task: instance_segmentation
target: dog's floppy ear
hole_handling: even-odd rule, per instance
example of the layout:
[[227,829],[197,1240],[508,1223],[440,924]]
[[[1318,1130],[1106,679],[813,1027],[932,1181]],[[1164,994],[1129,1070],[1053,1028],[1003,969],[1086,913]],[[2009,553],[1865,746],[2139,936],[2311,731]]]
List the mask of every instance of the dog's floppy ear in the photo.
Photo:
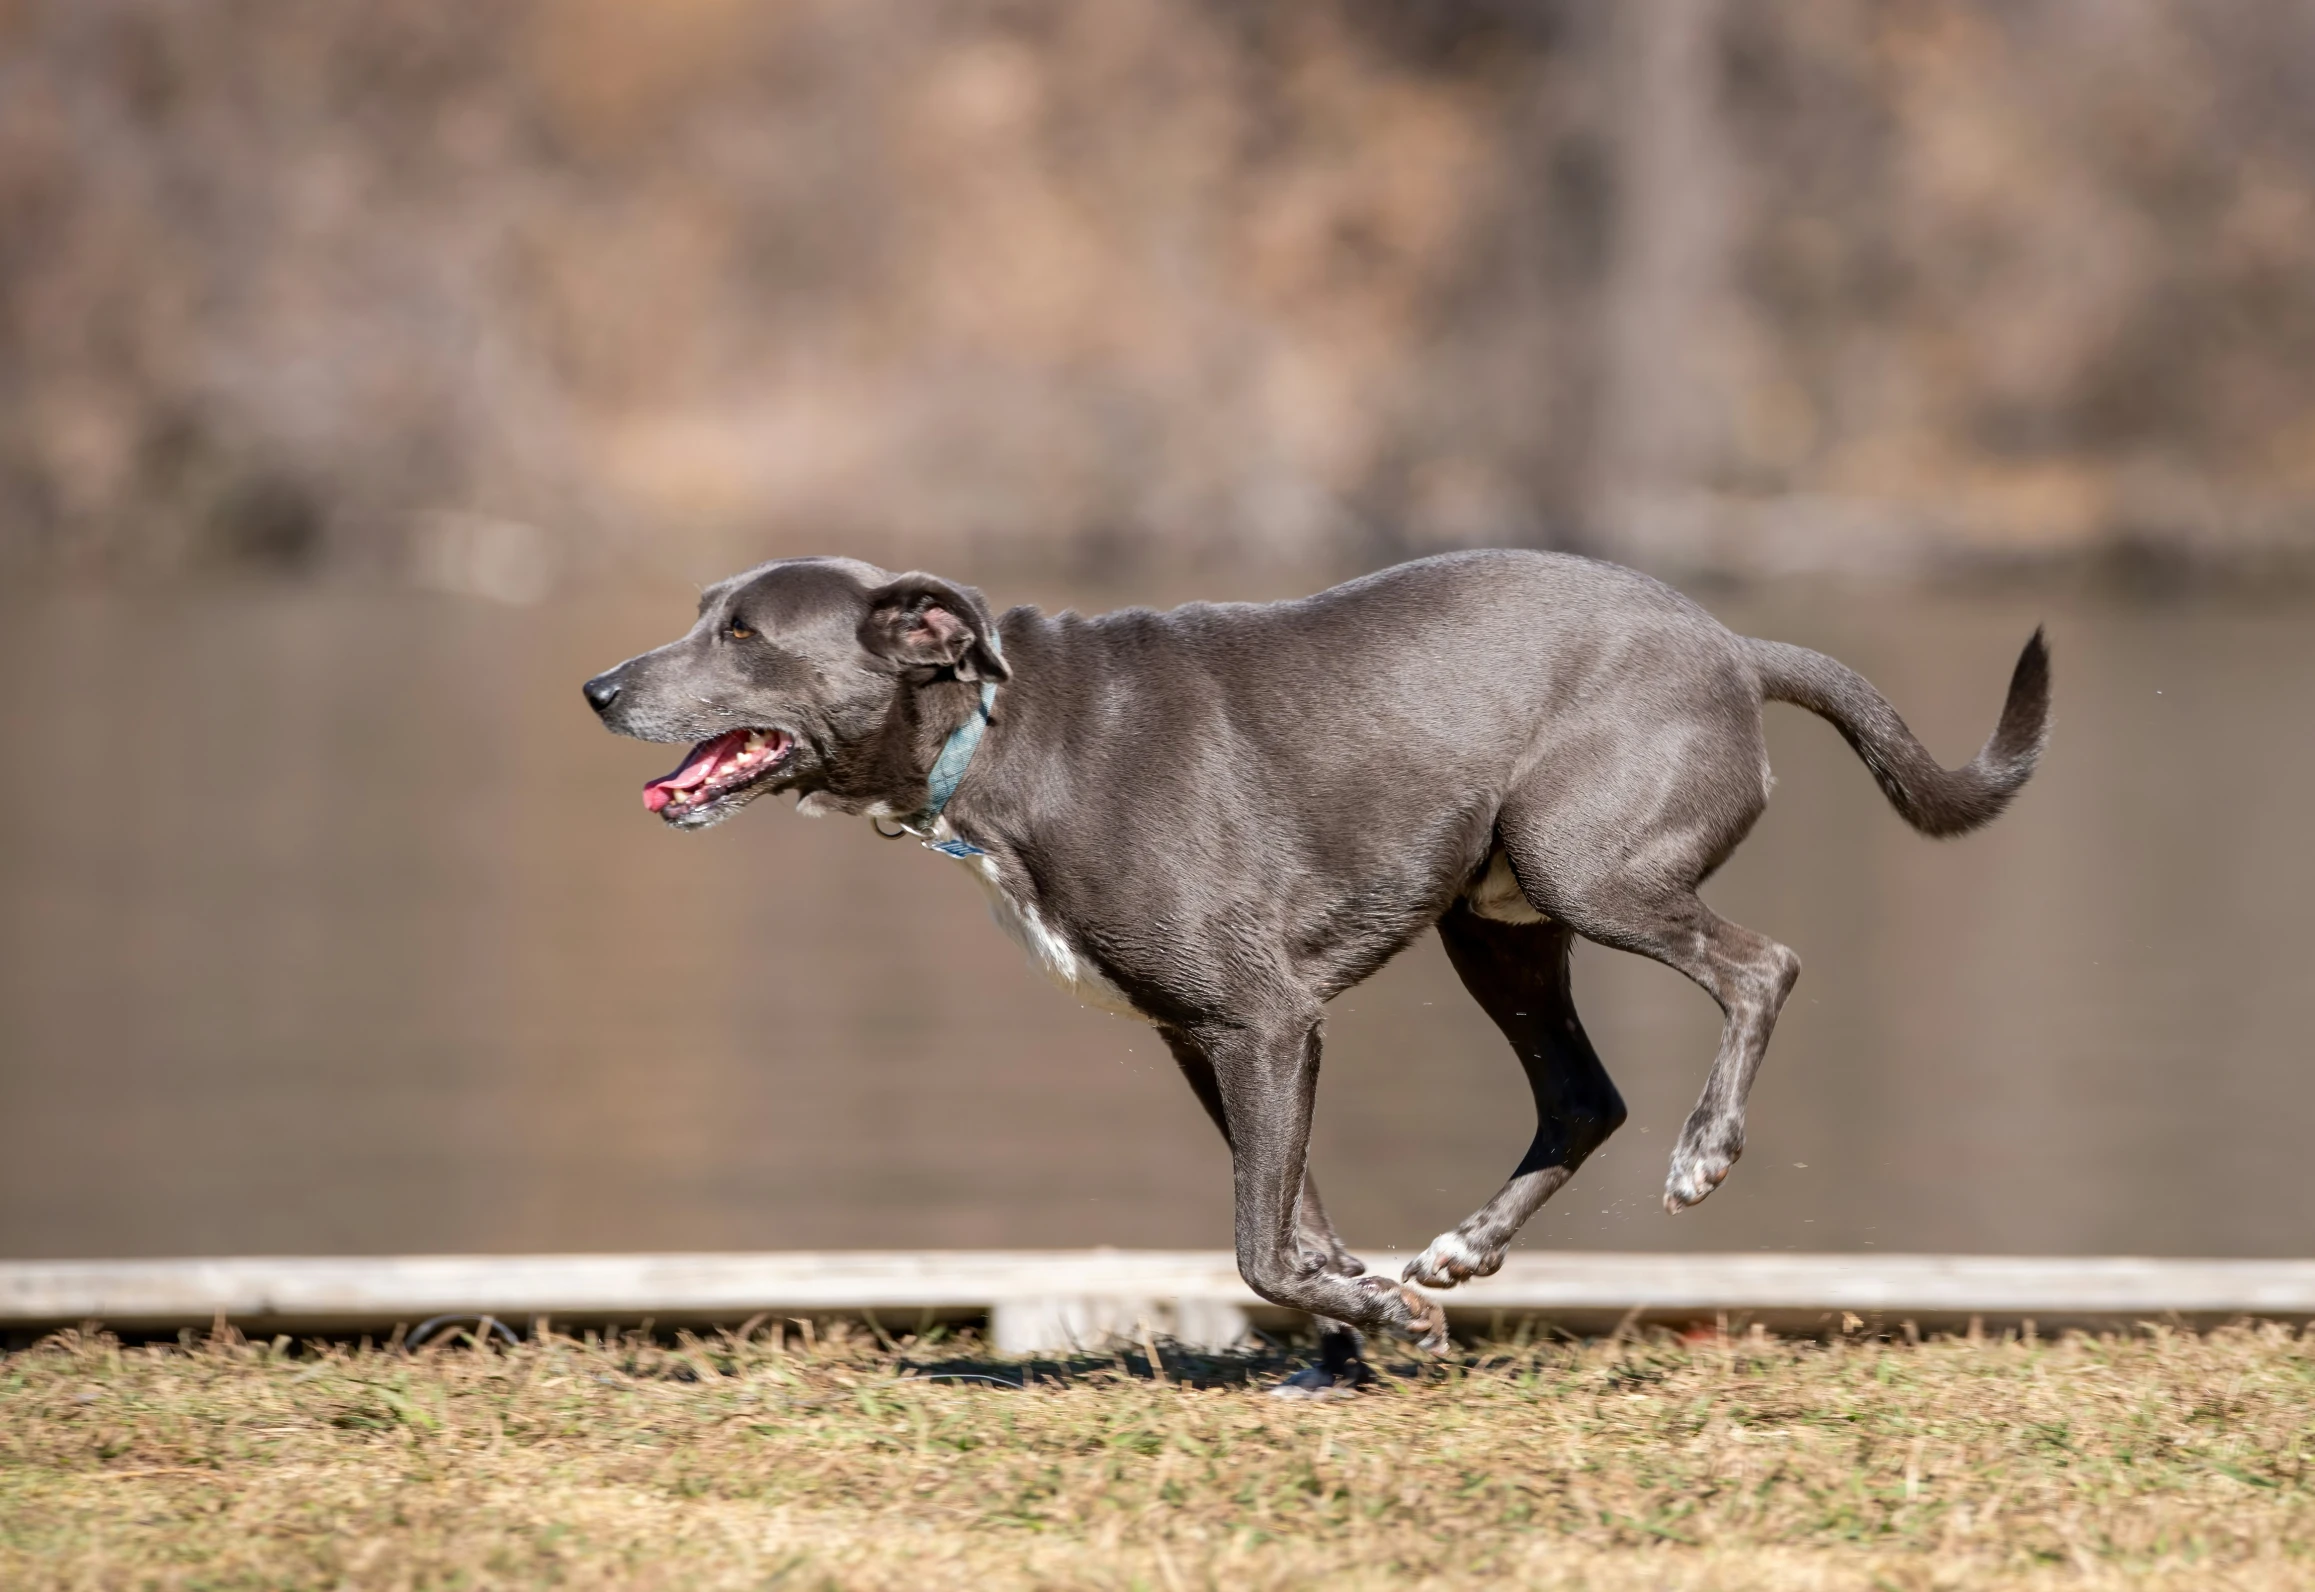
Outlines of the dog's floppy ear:
[[927,574],[910,572],[867,594],[867,611],[856,633],[864,649],[901,667],[949,667],[961,681],[1008,680],[1011,670],[999,654],[994,622],[980,593]]

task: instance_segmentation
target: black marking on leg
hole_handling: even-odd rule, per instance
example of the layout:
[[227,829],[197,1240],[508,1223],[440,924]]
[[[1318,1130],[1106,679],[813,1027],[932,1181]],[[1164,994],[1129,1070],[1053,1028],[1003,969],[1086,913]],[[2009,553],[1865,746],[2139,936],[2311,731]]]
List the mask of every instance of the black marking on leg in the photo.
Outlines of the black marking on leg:
[[1527,1220],[1626,1118],[1624,1103],[1589,1042],[1573,1007],[1570,980],[1571,932],[1560,923],[1509,924],[1457,908],[1440,920],[1439,931],[1452,964],[1467,988],[1510,1042],[1530,1085],[1537,1116],[1535,1137],[1511,1177],[1493,1198],[1453,1230],[1437,1238],[1402,1273],[1407,1280],[1439,1288],[1495,1273],[1503,1263],[1510,1242]]

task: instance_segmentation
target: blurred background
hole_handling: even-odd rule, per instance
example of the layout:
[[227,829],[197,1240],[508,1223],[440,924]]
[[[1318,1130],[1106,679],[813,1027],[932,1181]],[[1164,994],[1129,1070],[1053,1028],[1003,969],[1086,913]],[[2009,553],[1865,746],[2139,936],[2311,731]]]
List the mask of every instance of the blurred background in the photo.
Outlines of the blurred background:
[[[1590,551],[1679,580],[1738,628],[1823,646],[1873,676],[1949,763],[1985,734],[2023,635],[2048,622],[2060,681],[2054,752],[2011,817],[1957,845],[1912,836],[1824,725],[1772,709],[1777,803],[1710,896],[1808,965],[1758,1088],[1746,1163],[1699,1211],[1667,1219],[1655,1191],[1718,1030],[1709,1000],[1655,965],[1584,948],[1576,987],[1633,1122],[1530,1229],[1545,1246],[2297,1253],[2315,1212],[2299,1168],[2315,1117],[2315,839],[2315,11],[2295,0],[1679,0],[1612,7],[1534,0],[1041,0],[928,8],[889,1],[0,0],[0,722],[16,773],[0,784],[0,1254],[1228,1243],[1227,1161],[1154,1038],[1038,983],[947,863],[767,805],[700,838],[662,833],[635,793],[674,758],[596,728],[578,681],[684,627],[694,584],[787,552],[844,552],[1050,607],[1289,595],[1408,555],[1494,543]],[[1429,943],[1336,1004],[1321,1099],[1318,1174],[1355,1245],[1413,1248],[1490,1194],[1527,1142],[1525,1086]]]

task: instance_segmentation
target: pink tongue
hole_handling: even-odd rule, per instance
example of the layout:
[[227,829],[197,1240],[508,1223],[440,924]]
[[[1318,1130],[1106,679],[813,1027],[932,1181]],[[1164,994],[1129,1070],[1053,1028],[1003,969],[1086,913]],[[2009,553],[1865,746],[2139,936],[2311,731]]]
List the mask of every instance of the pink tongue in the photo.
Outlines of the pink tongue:
[[643,789],[643,801],[648,812],[657,813],[669,803],[675,792],[693,788],[710,780],[720,762],[739,754],[749,733],[745,728],[695,746],[682,765],[672,773],[647,783]]

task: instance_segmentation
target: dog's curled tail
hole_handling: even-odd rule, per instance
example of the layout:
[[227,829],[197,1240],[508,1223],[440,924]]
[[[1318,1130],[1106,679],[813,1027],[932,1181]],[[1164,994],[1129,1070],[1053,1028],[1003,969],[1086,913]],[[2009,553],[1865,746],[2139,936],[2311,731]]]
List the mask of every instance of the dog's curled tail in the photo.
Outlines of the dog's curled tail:
[[1860,674],[1828,656],[1797,645],[1747,638],[1765,698],[1802,706],[1831,722],[1865,763],[1898,813],[1917,830],[1934,837],[1958,836],[1982,826],[2002,812],[2033,771],[2049,736],[2050,652],[2038,627],[2017,660],[1999,722],[1985,745],[1965,767],[1948,771],[1934,760],[1879,691]]

